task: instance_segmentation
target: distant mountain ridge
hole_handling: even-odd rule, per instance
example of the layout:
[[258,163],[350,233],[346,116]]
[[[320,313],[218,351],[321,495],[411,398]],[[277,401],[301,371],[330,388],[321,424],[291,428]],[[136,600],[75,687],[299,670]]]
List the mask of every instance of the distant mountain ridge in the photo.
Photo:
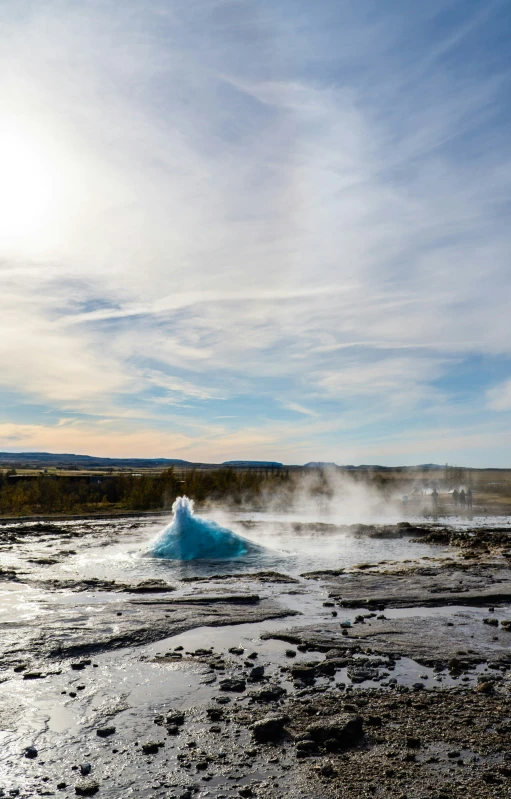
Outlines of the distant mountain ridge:
[[227,466],[247,467],[256,468],[282,468],[284,463],[269,461],[261,461],[239,460],[234,460],[232,461],[227,461],[222,463],[222,465]]
[[304,468],[325,468],[332,467],[337,468],[337,464],[333,462],[324,462],[320,461],[314,462],[308,462],[304,464]]
[[88,468],[95,467],[112,468],[116,466],[156,468],[162,466],[169,467],[173,465],[192,466],[191,462],[180,459],[157,458],[153,459],[137,458],[109,458],[68,453],[25,452],[21,453],[0,452],[0,465],[24,464],[28,466],[59,466],[63,464]]
[[[49,468],[71,469],[75,468],[90,469],[107,469],[111,468],[128,469],[157,469],[175,467],[190,468],[197,467],[202,469],[229,468],[246,468],[261,469],[284,468],[284,464],[276,461],[234,460],[218,463],[203,463],[174,458],[113,458],[67,453],[29,452],[0,452],[0,467],[7,468],[15,467],[40,469]],[[385,466],[374,464],[350,465],[339,465],[332,462],[311,461],[302,465],[286,465],[285,468],[306,469],[334,468],[344,471],[359,471],[379,470],[384,471],[429,470],[433,471],[444,469],[445,465],[431,463],[408,466]],[[498,468],[486,467],[493,471],[506,471]],[[469,469],[473,467],[461,467]]]

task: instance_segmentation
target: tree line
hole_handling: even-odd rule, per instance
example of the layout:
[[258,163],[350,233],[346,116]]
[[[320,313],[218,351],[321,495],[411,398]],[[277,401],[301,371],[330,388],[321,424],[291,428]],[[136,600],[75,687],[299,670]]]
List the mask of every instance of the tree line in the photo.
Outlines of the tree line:
[[236,504],[248,503],[255,504],[289,480],[289,473],[284,470],[265,470],[237,471],[230,468],[209,471],[189,470],[182,480],[177,478],[173,467],[156,474],[144,474],[138,475],[121,473],[81,479],[43,474],[31,479],[12,479],[12,471],[0,473],[0,514],[5,516],[70,513],[117,510],[141,511],[170,509],[177,496],[185,495],[199,503],[210,501],[221,501]]

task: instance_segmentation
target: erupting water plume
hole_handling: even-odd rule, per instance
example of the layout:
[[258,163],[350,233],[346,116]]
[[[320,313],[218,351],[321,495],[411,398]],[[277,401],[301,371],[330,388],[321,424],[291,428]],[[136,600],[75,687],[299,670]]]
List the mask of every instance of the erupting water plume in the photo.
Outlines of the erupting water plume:
[[200,559],[223,559],[240,557],[263,549],[244,538],[212,521],[195,516],[193,508],[193,501],[186,497],[178,497],[172,507],[174,518],[151,547],[149,554],[155,557],[169,559],[185,561]]

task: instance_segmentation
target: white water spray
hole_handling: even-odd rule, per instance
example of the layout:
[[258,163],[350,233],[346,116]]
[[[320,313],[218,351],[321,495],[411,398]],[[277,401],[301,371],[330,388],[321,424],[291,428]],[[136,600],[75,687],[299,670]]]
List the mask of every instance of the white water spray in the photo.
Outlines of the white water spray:
[[262,552],[263,548],[210,520],[203,519],[195,515],[193,507],[193,501],[186,497],[178,497],[174,503],[172,508],[174,515],[172,522],[166,527],[150,549],[149,554],[155,557],[169,559],[185,561],[200,559],[221,559],[234,558],[257,552]]

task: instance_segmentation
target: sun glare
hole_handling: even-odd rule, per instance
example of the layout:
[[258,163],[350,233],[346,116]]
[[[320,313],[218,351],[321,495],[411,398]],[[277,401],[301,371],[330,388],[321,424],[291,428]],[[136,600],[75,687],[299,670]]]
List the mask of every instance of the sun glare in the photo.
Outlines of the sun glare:
[[0,122],[0,245],[9,249],[28,244],[35,238],[40,244],[48,228],[55,219],[57,209],[63,198],[63,180],[59,168],[57,148],[20,123],[8,120]]

